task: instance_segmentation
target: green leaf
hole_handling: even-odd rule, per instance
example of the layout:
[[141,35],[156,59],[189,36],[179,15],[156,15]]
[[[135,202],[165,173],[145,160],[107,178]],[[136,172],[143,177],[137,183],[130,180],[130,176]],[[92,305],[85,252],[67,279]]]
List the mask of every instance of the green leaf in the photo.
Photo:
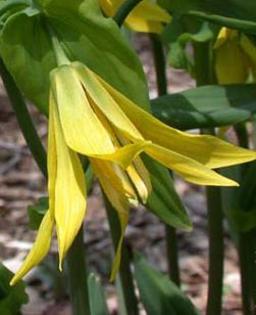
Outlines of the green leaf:
[[108,315],[109,313],[107,307],[103,289],[99,280],[94,274],[90,274],[88,278],[89,301],[90,306],[91,314],[96,315]]
[[161,219],[165,223],[173,227],[189,231],[192,229],[192,224],[188,215],[175,189],[173,181],[168,170],[163,167],[149,157],[145,156],[143,160],[146,166],[150,171],[150,175],[152,186],[152,192],[148,199],[147,204],[148,209]]
[[61,0],[39,1],[42,12],[37,14],[29,14],[28,11],[18,13],[7,20],[0,35],[0,53],[7,68],[11,73],[22,92],[37,105],[40,110],[47,114],[48,108],[49,72],[56,67],[56,63],[48,30],[46,24],[55,32],[65,52],[72,61],[81,61],[98,74],[110,84],[144,108],[148,108],[148,93],[144,74],[139,59],[124,38],[120,30],[112,19],[103,17],[97,0]]
[[41,199],[40,197],[36,204],[32,205],[28,207],[29,225],[31,229],[37,230],[38,229],[45,214],[48,208],[48,204],[49,202],[48,197],[42,197]]
[[249,119],[256,110],[256,85],[232,85],[230,86],[207,86],[191,89],[181,93],[163,96],[151,101],[152,111],[156,117],[165,123],[173,127],[184,130],[188,129],[224,126],[232,125]]
[[25,286],[23,282],[21,281],[16,285],[12,287],[9,284],[9,283],[13,276],[13,273],[7,269],[4,265],[0,263],[0,314],[5,315],[15,315],[19,314],[20,309],[22,305],[28,302],[28,298],[26,293],[25,292]]
[[198,312],[190,301],[174,283],[170,281],[168,277],[162,274],[156,270],[147,263],[145,259],[138,255],[137,254],[134,261],[135,271],[135,278],[137,282],[140,295],[143,304],[148,315],[190,315],[199,315]]
[[256,33],[256,2],[253,0],[225,0],[227,1],[219,0],[173,0],[165,4],[172,14],[181,16],[185,14],[201,18],[205,20],[229,27],[238,29],[242,30],[246,32]]
[[140,106],[148,106],[148,93],[144,73],[140,62],[134,51],[130,48],[130,44],[126,41],[117,25],[112,19],[103,17],[97,1],[93,0],[64,0],[41,1],[42,5],[47,12],[49,22],[60,39],[66,52],[71,60],[80,60],[113,86],[131,99]]
[[14,78],[18,86],[28,99],[35,103],[42,112],[46,113],[48,104],[49,77],[49,73],[56,65],[55,57],[52,48],[51,41],[43,23],[43,17],[39,14],[30,16],[29,11],[22,11],[9,18],[5,24],[0,35],[0,53],[7,68]]

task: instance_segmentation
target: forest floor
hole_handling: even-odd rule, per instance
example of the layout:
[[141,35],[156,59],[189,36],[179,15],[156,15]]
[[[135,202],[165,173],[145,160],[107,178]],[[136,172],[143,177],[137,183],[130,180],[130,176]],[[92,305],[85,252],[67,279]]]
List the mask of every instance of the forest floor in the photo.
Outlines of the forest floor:
[[[2,86],[0,92],[0,257],[1,261],[13,271],[17,270],[33,243],[36,234],[28,228],[27,206],[34,204],[41,197],[46,195],[46,184],[32,158],[21,133]],[[203,189],[188,184],[178,179],[176,183],[176,187],[193,221],[194,228],[191,233],[178,232],[179,260],[181,270],[182,288],[204,314],[207,296],[208,262],[207,214],[204,193]],[[87,251],[87,257],[90,269],[100,275],[106,288],[108,303],[112,315],[118,314],[115,288],[107,282],[111,263],[111,242],[99,185],[95,183],[92,193],[88,199],[88,211],[85,224],[85,244]],[[25,278],[28,285],[27,290],[30,300],[23,308],[23,315],[71,315],[66,291],[65,278],[55,272],[56,243],[53,242],[51,253],[40,268],[36,269]],[[131,211],[130,221],[126,234],[127,241],[133,248],[146,256],[155,267],[163,272],[167,272],[165,234],[165,227],[159,220],[148,211],[142,207]],[[240,281],[238,266],[238,260],[236,250],[226,230],[225,241],[225,270],[223,300],[224,315],[235,315],[241,314]],[[150,50],[150,44],[146,36],[138,36],[135,41],[135,46],[143,63],[145,72],[149,82],[150,94],[151,98],[156,97],[156,92],[152,58]],[[177,92],[194,86],[193,80],[182,71],[170,69],[168,75],[170,92]],[[34,109],[31,105],[30,109],[41,137],[46,144],[47,130],[46,119]]]

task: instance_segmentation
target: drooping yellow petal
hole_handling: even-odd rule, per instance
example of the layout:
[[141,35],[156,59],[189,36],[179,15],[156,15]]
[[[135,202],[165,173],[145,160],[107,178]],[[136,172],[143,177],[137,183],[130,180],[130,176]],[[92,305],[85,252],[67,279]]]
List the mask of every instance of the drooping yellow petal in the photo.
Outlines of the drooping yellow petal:
[[119,92],[102,80],[101,82],[112,95],[128,117],[139,130],[145,139],[164,147],[172,151],[188,157],[210,168],[217,168],[234,165],[251,161],[256,159],[256,152],[237,147],[229,143],[212,136],[204,135],[192,135],[175,129],[164,124],[137,106],[131,101]]
[[156,4],[144,0],[137,5],[128,16],[125,21],[125,25],[126,25],[131,29],[138,32],[155,33],[161,33],[163,29],[163,23],[169,23],[171,20],[171,16],[166,11]]
[[82,83],[89,96],[93,101],[95,106],[97,106],[101,111],[114,126],[119,129],[124,133],[129,135],[139,140],[144,140],[138,130],[118,105],[109,93],[107,89],[102,85],[98,75],[93,72],[82,64],[78,62],[73,63],[73,65],[76,69],[80,76],[81,83]]
[[89,156],[95,154],[101,155],[102,154],[110,154],[115,152],[110,136],[95,114],[89,102],[87,95],[84,90],[82,85],[79,80],[74,69],[69,65],[65,65],[58,68],[51,73],[52,91],[53,97],[57,105],[62,128],[67,145],[75,151]]
[[67,251],[71,245],[81,226],[84,219],[86,206],[86,193],[85,180],[83,170],[77,154],[70,149],[66,145],[59,118],[57,109],[52,103],[51,112],[53,119],[57,160],[57,166],[55,184],[55,190],[54,211],[59,249],[60,265],[60,270],[62,261]]
[[42,221],[38,231],[36,239],[33,246],[25,260],[20,268],[11,280],[10,285],[14,285],[26,274],[35,266],[39,264],[41,262],[48,252],[50,247],[51,241],[52,232],[54,223],[54,219],[52,215],[48,209]]
[[129,204],[128,200],[125,196],[125,191],[123,187],[122,182],[116,173],[112,163],[99,160],[95,159],[90,159],[95,175],[97,176],[102,187],[109,201],[116,210],[117,211],[120,223],[120,238],[116,249],[116,253],[112,267],[111,276],[111,281],[114,280],[119,268],[121,257],[121,250],[124,237],[125,231],[128,221],[129,208]]
[[164,148],[156,145],[152,145],[151,147],[146,149],[146,153],[161,163],[168,168],[173,170],[180,175],[186,180],[192,183],[201,185],[224,186],[239,186],[236,182],[220,175],[214,171],[208,168],[194,160],[170,150]]

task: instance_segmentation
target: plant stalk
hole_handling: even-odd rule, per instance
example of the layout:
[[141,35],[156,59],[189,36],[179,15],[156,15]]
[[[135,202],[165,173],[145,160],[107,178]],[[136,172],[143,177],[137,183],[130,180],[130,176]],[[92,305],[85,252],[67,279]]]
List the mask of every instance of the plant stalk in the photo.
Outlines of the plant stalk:
[[85,256],[85,251],[83,239],[83,228],[82,226],[72,245],[67,255],[67,263],[69,286],[70,292],[70,296],[72,307],[73,315],[90,315],[89,297],[86,276],[87,274]]
[[208,214],[209,247],[209,266],[208,289],[207,309],[206,314],[209,315],[217,315],[221,314],[222,304],[223,283],[224,263],[224,248],[223,225],[223,217],[222,206],[221,189],[218,187],[207,187],[206,191]]
[[[243,232],[239,233],[238,249],[240,264],[241,286],[242,299],[243,315],[256,315],[256,278],[255,280],[256,271],[255,258],[256,230],[255,228],[247,232]],[[245,124],[240,123],[234,127],[238,140],[240,146],[245,148],[249,148],[248,137],[248,133]],[[248,168],[248,164],[245,164],[240,167],[241,171],[241,175],[244,176]]]
[[[132,272],[131,273],[130,263],[132,259],[132,255],[131,251],[129,251],[128,247],[124,244],[122,248],[122,252],[119,272],[120,286],[121,287],[124,304],[124,308],[127,315],[139,315],[138,306],[138,302],[135,293],[135,289],[133,281]],[[115,251],[117,248],[120,236],[120,225],[118,217],[116,211],[112,206],[104,194],[104,198],[107,215],[110,228],[111,236]]]
[[[221,188],[208,186],[206,189],[206,194],[208,213],[209,255],[209,266],[208,289],[207,305],[206,310],[206,315],[220,315],[222,310],[223,279],[224,273],[224,244],[223,221],[223,210]],[[215,83],[212,51],[210,42],[206,42],[204,43],[194,43],[194,50],[195,70],[197,86],[200,86]],[[205,130],[201,132],[215,135],[214,129],[212,130]]]
[[[10,102],[15,113],[21,130],[33,157],[37,164],[43,175],[47,178],[47,162],[46,153],[35,127],[22,95],[19,90],[14,80],[6,68],[2,60],[0,58],[0,73],[5,87],[10,100]],[[74,241],[74,242],[67,256],[69,277],[74,277],[74,279],[70,280],[71,302],[75,304],[72,305],[74,311],[74,315],[90,315],[89,308],[87,288],[87,277],[84,259],[84,248],[82,238],[82,228]]]
[[[158,95],[159,96],[167,94],[168,90],[168,85],[166,73],[166,64],[164,48],[158,35],[154,34],[150,34],[150,38],[152,46],[153,55],[156,75],[156,81],[157,85]],[[165,231],[166,247],[168,270],[170,279],[178,286],[180,286],[180,273],[178,259],[177,237],[175,228],[171,227],[172,226],[165,225]],[[171,177],[172,175],[171,171],[170,173]]]
[[157,34],[150,34],[151,43],[153,52],[154,63],[156,75],[156,81],[158,93],[158,96],[161,96],[167,94],[168,85],[167,81],[166,70],[166,64],[164,48],[161,42],[161,40]]

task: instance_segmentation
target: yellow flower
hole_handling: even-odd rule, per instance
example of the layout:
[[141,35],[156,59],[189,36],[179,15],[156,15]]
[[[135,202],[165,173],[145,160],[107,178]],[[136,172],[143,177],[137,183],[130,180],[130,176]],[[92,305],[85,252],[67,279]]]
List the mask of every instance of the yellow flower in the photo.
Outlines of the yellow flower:
[[118,269],[120,258],[120,251],[129,211],[129,202],[139,200],[146,202],[151,190],[149,173],[138,154],[143,152],[194,184],[211,185],[236,186],[235,182],[216,173],[212,169],[241,163],[254,160],[256,156],[255,152],[236,147],[230,144],[211,136],[190,135],[167,126],[140,108],[126,97],[115,89],[84,65],[78,62],[73,63],[59,67],[51,73],[51,84],[49,114],[48,165],[48,175],[49,209],[39,229],[37,238],[32,249],[21,268],[12,280],[12,284],[16,282],[34,266],[42,260],[49,249],[53,227],[55,224],[58,240],[60,268],[63,259],[83,222],[86,206],[86,190],[84,176],[78,153],[88,157],[106,195],[118,213],[121,225],[122,233],[112,271],[113,277]]
[[220,31],[217,39],[215,45],[215,52],[216,60],[215,67],[217,79],[220,84],[232,84],[245,83],[251,73],[255,75],[256,57],[256,49],[254,45],[249,38],[245,35],[240,33],[236,30],[229,29],[223,26]]
[[[161,33],[163,29],[163,23],[170,23],[171,18],[168,12],[163,9],[155,3],[148,0],[143,0],[136,6],[128,16],[125,21],[125,25],[129,28],[133,30],[138,32]],[[100,0],[100,4],[103,11],[106,15],[111,17],[115,15],[120,6],[123,4],[124,0]]]

